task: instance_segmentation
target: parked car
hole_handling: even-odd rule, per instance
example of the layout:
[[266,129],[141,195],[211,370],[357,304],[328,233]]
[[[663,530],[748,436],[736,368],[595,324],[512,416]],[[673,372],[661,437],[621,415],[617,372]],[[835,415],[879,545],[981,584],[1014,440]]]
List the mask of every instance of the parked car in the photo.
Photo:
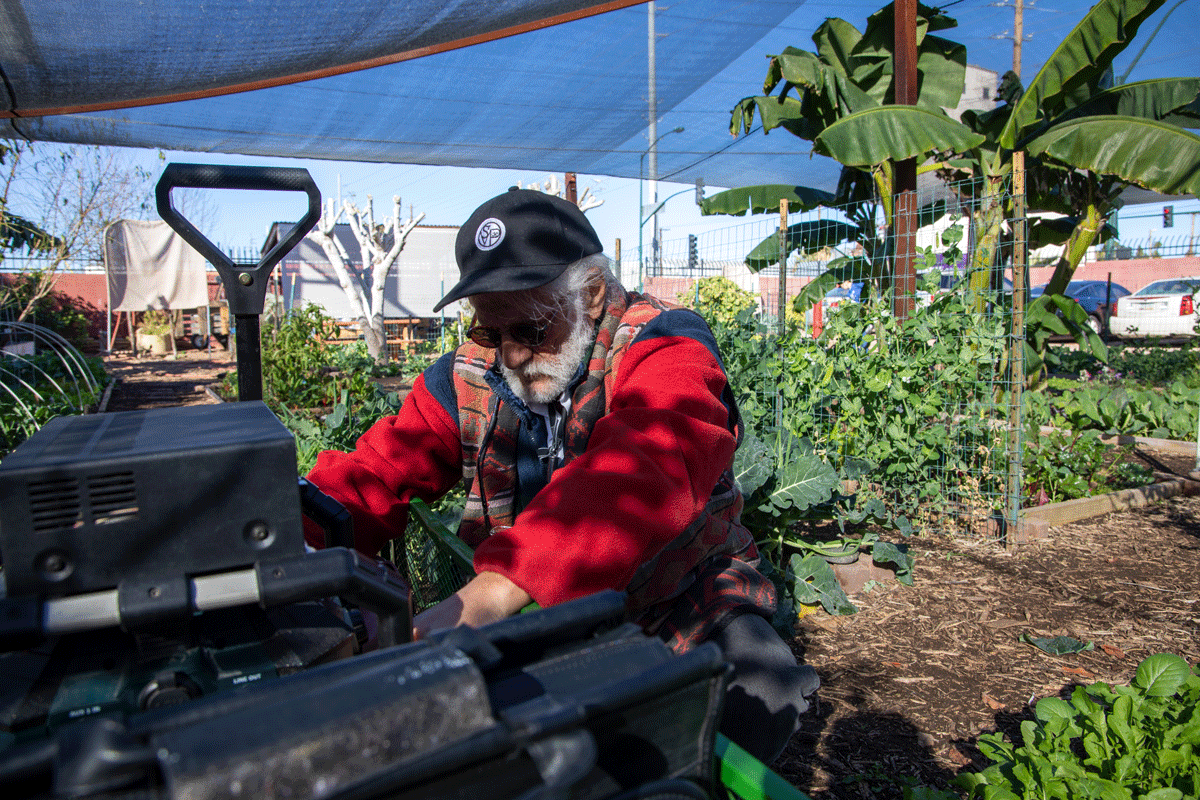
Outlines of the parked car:
[[1125,338],[1158,337],[1186,337],[1196,335],[1196,327],[1200,321],[1200,276],[1160,279],[1119,300],[1110,319],[1110,330],[1113,335]]
[[859,281],[844,285],[840,285],[828,291],[822,300],[822,312],[825,313],[837,307],[844,302],[856,303],[860,301],[864,282]]
[[[1106,314],[1111,315],[1113,305],[1121,298],[1131,294],[1129,290],[1117,283],[1110,283],[1106,280],[1077,280],[1069,282],[1062,295],[1075,300],[1089,315],[1088,326],[1097,334],[1103,333]],[[1030,289],[1030,300],[1035,299],[1043,295],[1048,284],[1041,284]],[[1106,299],[1109,305],[1106,310]]]

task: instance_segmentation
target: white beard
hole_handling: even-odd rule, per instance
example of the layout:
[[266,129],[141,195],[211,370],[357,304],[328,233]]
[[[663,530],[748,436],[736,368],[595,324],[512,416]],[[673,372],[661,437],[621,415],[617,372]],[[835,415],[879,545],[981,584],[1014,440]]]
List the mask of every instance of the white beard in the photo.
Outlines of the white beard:
[[[547,404],[555,400],[567,389],[579,366],[592,349],[594,321],[578,307],[575,314],[575,321],[568,337],[554,356],[542,356],[516,370],[511,370],[501,362],[501,372],[511,390],[526,404],[532,403]],[[533,389],[522,382],[521,378],[550,378],[541,388]]]

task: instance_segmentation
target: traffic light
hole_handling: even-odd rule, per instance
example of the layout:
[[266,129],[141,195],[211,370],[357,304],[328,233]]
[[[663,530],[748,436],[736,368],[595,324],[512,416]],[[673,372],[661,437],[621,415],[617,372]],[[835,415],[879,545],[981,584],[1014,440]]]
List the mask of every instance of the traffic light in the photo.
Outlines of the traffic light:
[[1163,207],[1163,228],[1169,228],[1173,227],[1173,205],[1168,205]]
[[702,205],[704,198],[704,182],[703,178],[697,178],[695,182],[695,201],[698,206]]
[[691,270],[697,269],[699,263],[698,254],[698,237],[693,234],[689,234],[688,239],[688,268]]

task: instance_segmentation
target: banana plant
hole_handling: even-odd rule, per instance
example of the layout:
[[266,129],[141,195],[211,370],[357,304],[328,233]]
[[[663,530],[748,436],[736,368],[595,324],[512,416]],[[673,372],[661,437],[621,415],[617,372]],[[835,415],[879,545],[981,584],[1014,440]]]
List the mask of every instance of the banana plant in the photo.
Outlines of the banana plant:
[[[1014,73],[1007,74],[1000,88],[1005,103],[989,112],[964,112],[961,125],[919,101],[917,106],[867,106],[858,94],[878,97],[878,90],[838,94],[860,103],[842,102],[836,119],[815,114],[820,104],[795,105],[815,112],[789,121],[778,99],[769,115],[762,113],[764,98],[743,99],[733,114],[745,124],[749,99],[762,116],[764,129],[781,126],[814,142],[814,151],[875,176],[882,193],[891,163],[915,157],[924,161],[923,169],[939,169],[950,179],[983,179],[987,188],[974,221],[976,230],[972,275],[984,281],[999,250],[1003,219],[1010,211],[999,188],[1011,177],[1013,150],[1027,152],[1027,208],[1066,214],[1072,225],[1046,295],[1062,293],[1087,248],[1101,238],[1123,187],[1132,184],[1168,194],[1200,193],[1200,137],[1188,130],[1200,124],[1200,78],[1173,78],[1111,86],[1112,62],[1135,37],[1141,24],[1164,4],[1165,0],[1099,0],[1067,36],[1025,88]],[[1027,325],[1047,325],[1053,310],[1045,303],[1029,308]],[[923,73],[922,92],[940,76],[936,71]],[[861,69],[848,75],[865,80],[879,76]],[[918,40],[934,26],[918,20]],[[840,51],[826,47],[820,52],[856,53],[857,43]],[[934,63],[934,55],[926,51],[919,62]],[[923,18],[931,11],[921,5],[917,13]],[[1036,353],[1028,364],[1041,364]],[[765,87],[773,88],[771,72]],[[950,152],[950,158],[929,158]],[[780,65],[779,74],[791,81]]]
[[[966,66],[965,46],[931,34],[957,26],[957,22],[937,9],[918,4],[917,15],[918,68],[922,77],[917,103],[907,124],[890,121],[880,113],[894,100],[894,4],[889,4],[870,16],[862,33],[844,19],[828,18],[811,36],[817,50],[810,52],[791,47],[771,57],[761,96],[743,98],[731,111],[731,134],[750,133],[758,116],[765,134],[778,127],[814,143],[814,151],[828,156],[817,143],[846,118],[859,115],[876,123],[877,130],[870,136],[899,136],[916,152],[966,149],[979,137],[948,118],[940,108],[957,105],[963,89]],[[876,234],[876,216],[881,211],[889,229],[893,223],[894,170],[890,160],[869,158],[870,141],[861,143],[869,149],[837,158],[843,165],[837,191],[831,194],[807,187],[768,185],[734,189],[703,199],[702,214],[735,214],[777,211],[782,198],[788,199],[790,210],[804,211],[822,205],[844,212],[849,223],[805,222],[789,227],[784,253],[779,250],[778,237],[767,238],[746,257],[746,264],[755,272],[795,251],[809,252],[836,244],[831,238],[861,246],[862,256],[837,259],[823,276],[808,284],[794,303],[798,310],[818,302],[826,290],[843,279],[872,279],[886,292],[891,275],[887,264],[890,246],[888,236]]]

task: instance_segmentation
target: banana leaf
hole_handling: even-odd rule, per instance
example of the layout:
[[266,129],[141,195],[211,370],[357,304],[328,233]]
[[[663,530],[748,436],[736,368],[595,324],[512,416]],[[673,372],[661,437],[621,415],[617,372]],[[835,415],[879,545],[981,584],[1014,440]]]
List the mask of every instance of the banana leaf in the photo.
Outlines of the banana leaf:
[[986,138],[942,113],[911,106],[885,106],[850,115],[829,126],[814,141],[814,152],[831,157],[843,164],[866,168],[890,160],[897,161],[941,151],[964,152],[981,144]]
[[932,111],[956,107],[961,99],[965,85],[967,50],[962,44],[934,36],[927,36],[918,50],[918,70],[921,76],[917,105]]
[[[847,241],[854,241],[862,232],[858,226],[834,220],[808,220],[788,226],[786,234],[789,255],[794,249],[805,253],[812,252]],[[781,259],[778,234],[773,234],[760,242],[745,258],[745,262],[751,270],[757,272],[768,266],[779,263]]]
[[1200,194],[1200,136],[1164,123],[1132,117],[1106,116],[1074,120],[1055,126],[1028,144],[1026,148],[1031,155],[1049,157],[1075,168],[1118,177],[1127,182],[1167,195]]
[[703,198],[700,207],[702,215],[724,214],[734,216],[772,212],[778,212],[781,198],[789,200],[789,212],[810,210],[821,205],[832,206],[836,201],[835,195],[825,191],[808,187],[774,184],[753,186],[731,189]]
[[[1192,107],[1196,105],[1200,96],[1200,77],[1166,78],[1131,83],[1118,86],[1095,95],[1084,103],[1072,109],[1053,124],[1083,117],[1106,115],[1126,116],[1154,120],[1169,120],[1175,115],[1190,116]],[[1200,120],[1193,120],[1191,124],[1180,127],[1194,127]]]
[[1024,93],[1015,104],[1007,124],[1000,137],[1000,145],[1010,149],[1046,116],[1057,116],[1067,109],[1067,97],[1083,85],[1099,85],[1102,75],[1110,69],[1113,59],[1124,50],[1137,33],[1140,24],[1162,6],[1165,0],[1100,0],[1062,41],[1025,89]]
[[730,133],[735,136],[742,132],[749,133],[753,127],[754,111],[758,110],[765,132],[781,127],[800,138],[811,140],[824,128],[824,123],[820,118],[806,112],[801,101],[793,97],[769,97],[758,96],[745,98],[731,111]]
[[792,300],[793,308],[798,312],[802,313],[820,301],[828,291],[844,281],[862,281],[880,278],[888,268],[885,264],[877,266],[863,257],[837,259],[831,261],[828,269],[804,286],[800,293]]

